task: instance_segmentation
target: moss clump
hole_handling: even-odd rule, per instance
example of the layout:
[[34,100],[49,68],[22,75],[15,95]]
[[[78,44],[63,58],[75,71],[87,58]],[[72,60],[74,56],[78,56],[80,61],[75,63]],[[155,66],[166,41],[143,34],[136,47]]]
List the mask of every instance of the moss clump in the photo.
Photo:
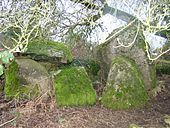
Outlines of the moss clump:
[[145,104],[148,100],[148,96],[146,90],[144,86],[143,78],[141,74],[134,61],[126,57],[120,56],[118,56],[113,59],[111,68],[109,74],[106,87],[102,95],[102,98],[101,103],[105,106],[109,108],[116,109],[124,109],[137,107]]
[[55,92],[57,104],[60,106],[80,106],[91,105],[95,104],[96,100],[96,95],[95,91],[92,86],[92,84],[89,78],[88,77],[86,72],[84,68],[76,67],[69,67],[71,68],[63,69],[57,74],[57,75],[55,79]]
[[100,68],[99,64],[97,64],[94,60],[88,59],[85,60],[81,59],[76,59],[72,61],[71,66],[81,66],[85,68],[88,74],[97,75],[99,70],[100,70]]
[[33,42],[29,42],[26,53],[31,53],[31,54],[33,53],[37,55],[44,55],[49,57],[53,57],[57,56],[56,57],[60,56],[64,58],[61,58],[70,62],[72,61],[72,56],[71,51],[67,46],[62,43],[52,41],[43,39],[38,39],[36,40],[31,41]]
[[14,61],[13,62],[8,68],[8,69],[5,70],[5,93],[6,97],[12,97],[18,95],[20,89],[19,86],[20,86],[19,83],[18,69],[19,70],[17,63]]
[[19,72],[19,67],[18,65],[14,60],[9,67],[5,71],[5,87],[4,89],[6,98],[33,98],[38,95],[39,91],[38,86],[24,86],[20,85],[21,77],[20,79]]
[[100,68],[99,64],[95,61],[91,59],[72,59],[74,60],[70,63],[62,66],[62,64],[60,68],[63,69],[70,67],[84,67],[88,75],[92,81],[94,81],[98,79],[98,73],[100,69]]

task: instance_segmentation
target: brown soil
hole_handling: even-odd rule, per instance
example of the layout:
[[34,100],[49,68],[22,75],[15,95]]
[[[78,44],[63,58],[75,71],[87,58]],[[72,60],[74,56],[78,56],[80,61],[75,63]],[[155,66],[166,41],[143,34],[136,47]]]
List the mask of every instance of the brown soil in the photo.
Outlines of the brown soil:
[[149,104],[142,108],[135,109],[131,110],[121,110],[117,111],[109,110],[99,105],[94,106],[90,107],[83,107],[61,108],[57,108],[52,100],[48,103],[44,104],[38,99],[35,101],[24,101],[20,102],[5,100],[4,95],[0,93],[0,127],[5,128],[128,128],[129,124],[136,124],[141,127],[146,128],[168,128],[164,121],[164,115],[170,115],[170,76],[165,76],[158,79],[165,82],[165,88],[160,92],[159,92],[157,96],[151,99]]

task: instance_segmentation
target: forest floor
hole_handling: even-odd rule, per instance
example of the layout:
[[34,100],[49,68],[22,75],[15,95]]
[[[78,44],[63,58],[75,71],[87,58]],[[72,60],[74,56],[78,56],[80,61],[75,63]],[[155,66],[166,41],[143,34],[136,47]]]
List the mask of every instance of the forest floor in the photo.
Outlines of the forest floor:
[[123,110],[115,111],[107,109],[98,104],[94,106],[90,107],[79,107],[57,108],[55,105],[54,101],[49,101],[48,103],[44,104],[37,99],[36,101],[26,101],[18,102],[5,99],[3,94],[0,94],[0,127],[3,128],[127,128],[131,124],[136,124],[142,128],[169,128],[164,121],[164,116],[169,115],[170,117],[170,76],[164,76],[162,77],[158,77],[158,81],[163,81],[165,86],[163,90],[158,93],[156,97],[152,98],[149,103],[145,107],[136,109],[128,110]]

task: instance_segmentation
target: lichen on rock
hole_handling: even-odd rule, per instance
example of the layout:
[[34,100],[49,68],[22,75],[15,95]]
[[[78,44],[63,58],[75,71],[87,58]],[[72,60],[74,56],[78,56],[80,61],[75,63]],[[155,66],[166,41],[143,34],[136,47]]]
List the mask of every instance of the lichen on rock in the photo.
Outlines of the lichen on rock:
[[91,80],[89,79],[87,74],[84,68],[80,67],[69,67],[71,68],[62,69],[56,76],[54,81],[55,83],[55,91],[56,101],[58,106],[82,106],[91,105],[95,104],[96,100],[96,93],[92,86]]
[[122,56],[118,56],[113,59],[110,71],[109,72],[107,83],[107,84],[104,91],[102,95],[101,103],[105,106],[109,108],[116,109],[125,109],[132,108],[136,107],[141,106],[147,103],[148,99],[147,91],[146,90],[144,84],[143,78],[135,62],[131,59],[127,57]]

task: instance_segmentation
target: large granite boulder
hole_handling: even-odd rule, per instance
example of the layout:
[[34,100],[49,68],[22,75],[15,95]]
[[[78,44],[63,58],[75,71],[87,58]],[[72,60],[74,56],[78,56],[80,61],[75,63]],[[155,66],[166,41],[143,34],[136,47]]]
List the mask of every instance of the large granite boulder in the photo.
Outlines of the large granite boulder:
[[39,95],[43,94],[44,98],[45,98],[49,97],[52,93],[52,81],[46,69],[40,64],[33,60],[29,59],[16,59],[8,68],[5,72],[5,80],[6,78],[5,85],[5,93],[6,97],[12,98],[17,96],[18,97],[23,97],[23,96],[27,98],[33,98]]
[[108,77],[106,86],[102,95],[101,103],[106,107],[113,109],[125,109],[137,107],[141,106],[147,103],[148,99],[148,97],[147,92],[145,88],[143,79],[142,75],[135,62],[131,59],[127,57],[120,56],[116,56],[112,61],[112,62]]
[[[104,74],[102,76],[106,82],[108,74],[111,67],[111,64],[114,57],[120,55],[128,56],[128,57],[133,59],[136,63],[140,70],[143,76],[144,81],[146,89],[148,90],[152,90],[156,85],[156,74],[155,67],[151,64],[150,63],[146,55],[145,49],[145,45],[142,34],[139,30],[139,34],[135,40],[134,44],[132,46],[131,44],[134,40],[134,38],[137,32],[137,26],[136,28],[134,24],[125,29],[115,36],[103,44],[100,45],[95,48],[95,57],[100,64],[102,71],[100,71]],[[121,44],[119,43],[122,43],[129,47],[117,47]],[[123,28],[121,28],[116,30],[115,29],[114,33],[119,30]]]
[[91,80],[89,78],[84,68],[82,67],[69,67],[71,68],[66,68],[59,71],[58,72],[56,75],[54,82],[55,82],[55,90],[56,102],[58,106],[82,106],[91,105],[95,104],[96,100],[96,93],[92,86]]

